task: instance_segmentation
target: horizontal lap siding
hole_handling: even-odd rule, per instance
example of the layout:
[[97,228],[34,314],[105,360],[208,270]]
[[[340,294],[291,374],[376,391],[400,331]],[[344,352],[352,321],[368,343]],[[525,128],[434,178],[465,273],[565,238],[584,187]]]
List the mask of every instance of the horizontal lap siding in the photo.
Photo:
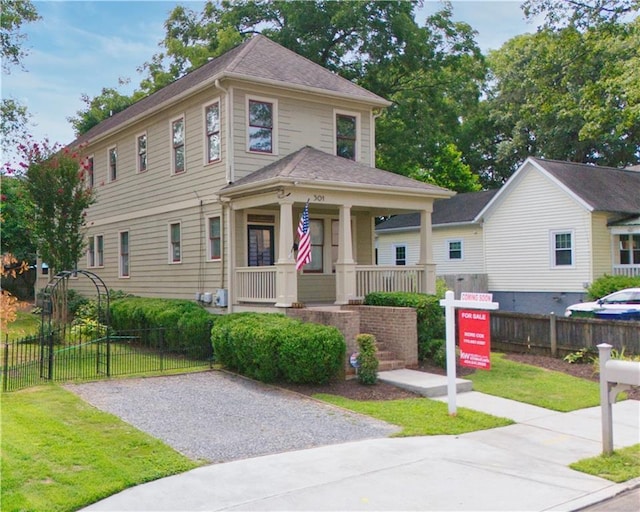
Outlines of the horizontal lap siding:
[[[591,225],[590,214],[558,187],[536,170],[529,170],[502,200],[490,213],[484,224],[486,268],[489,279],[489,289],[497,291],[544,291],[573,292],[582,291],[584,282],[589,281],[591,265]],[[551,262],[550,233],[556,231],[572,230],[574,235],[574,265],[570,268],[553,268]]]
[[315,274],[307,273],[298,276],[298,299],[302,302],[334,302],[336,297],[335,274]]
[[592,246],[593,262],[593,270],[590,282],[605,274],[611,274],[613,265],[611,235],[607,226],[609,219],[607,214],[603,212],[595,212],[592,216],[592,224],[593,242]]
[[[484,259],[483,232],[481,226],[466,226],[464,227],[438,228],[433,228],[433,258],[436,265],[436,273],[440,275],[445,274],[455,274],[466,273],[475,274],[484,272]],[[448,260],[448,240],[462,240],[463,250],[463,260]]]

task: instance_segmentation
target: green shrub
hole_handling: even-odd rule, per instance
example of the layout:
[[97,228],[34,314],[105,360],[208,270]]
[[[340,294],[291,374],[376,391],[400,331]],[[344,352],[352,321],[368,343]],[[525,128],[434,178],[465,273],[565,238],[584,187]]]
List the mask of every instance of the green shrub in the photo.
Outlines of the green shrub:
[[593,282],[587,289],[587,296],[589,300],[596,300],[613,292],[627,288],[640,287],[640,276],[635,277],[618,275],[604,275]]
[[273,382],[279,380],[297,383],[324,383],[336,375],[342,366],[346,345],[343,337],[339,330],[333,327],[301,322],[279,314],[240,313],[227,315],[216,320],[211,332],[211,340],[217,361],[228,368],[264,382]]
[[111,327],[116,331],[122,331],[164,328],[164,347],[170,350],[181,352],[191,357],[199,357],[210,352],[210,335],[209,326],[214,318],[203,307],[191,301],[178,299],[170,299],[131,297],[115,300],[110,303],[110,315]]
[[376,384],[378,377],[377,370],[378,372],[379,362],[377,356],[377,351],[376,340],[374,336],[370,334],[359,334],[356,338],[358,349],[358,357],[357,355],[358,367],[357,374],[358,380],[361,384],[370,385]]
[[418,356],[419,360],[424,360],[433,356],[433,352],[437,347],[432,347],[432,340],[444,338],[445,334],[445,326],[444,309],[439,305],[440,298],[435,295],[399,292],[376,292],[366,295],[364,303],[367,305],[397,307],[412,307],[416,309],[417,315],[418,347]]

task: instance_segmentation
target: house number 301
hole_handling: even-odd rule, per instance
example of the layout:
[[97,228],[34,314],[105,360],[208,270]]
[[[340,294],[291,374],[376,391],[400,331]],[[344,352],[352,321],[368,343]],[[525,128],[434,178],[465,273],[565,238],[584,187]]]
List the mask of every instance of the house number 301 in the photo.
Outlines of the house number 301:
[[314,202],[324,202],[325,200],[325,199],[324,195],[315,195],[314,193]]

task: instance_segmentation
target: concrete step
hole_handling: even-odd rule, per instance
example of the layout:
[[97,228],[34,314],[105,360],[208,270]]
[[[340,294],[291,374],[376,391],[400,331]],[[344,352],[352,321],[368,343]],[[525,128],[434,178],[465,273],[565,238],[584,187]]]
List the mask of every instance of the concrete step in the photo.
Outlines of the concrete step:
[[[427,397],[447,396],[447,376],[427,373],[415,370],[403,369],[399,369],[388,371],[382,371],[379,367],[378,380]],[[468,380],[457,378],[456,383],[457,393],[472,391],[472,382]]]

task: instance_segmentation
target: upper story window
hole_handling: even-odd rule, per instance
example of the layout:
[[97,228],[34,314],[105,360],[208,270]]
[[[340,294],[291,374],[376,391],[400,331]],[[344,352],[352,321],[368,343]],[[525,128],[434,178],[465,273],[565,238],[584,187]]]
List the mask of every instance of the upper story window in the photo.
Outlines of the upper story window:
[[172,122],[172,159],[173,173],[176,174],[181,173],[185,171],[185,124],[184,117],[177,119]]
[[347,159],[356,160],[357,156],[356,152],[357,142],[357,116],[348,114],[336,113],[336,154]]
[[143,172],[147,170],[147,134],[145,133],[138,136],[136,144],[137,148],[137,168],[138,172]]
[[447,250],[448,260],[463,260],[463,247],[462,240],[448,240],[447,243]]
[[85,182],[88,188],[94,188],[94,159],[93,155],[86,158],[85,167],[86,177]]
[[221,148],[220,125],[220,117],[219,102],[216,102],[205,107],[205,119],[206,141],[206,158],[207,164],[221,159]]
[[178,222],[170,224],[169,229],[169,238],[170,252],[169,259],[170,263],[181,263],[181,224]]
[[108,176],[110,182],[117,180],[117,147],[113,147],[108,149],[108,161],[109,169]]
[[574,264],[573,249],[573,234],[570,230],[566,232],[551,232],[552,254],[552,266],[557,267],[562,267],[571,266]]
[[213,260],[217,260],[221,259],[221,220],[219,216],[209,218],[209,259]]
[[406,245],[397,245],[394,247],[395,251],[395,265],[400,266],[405,266],[407,263],[407,249]]
[[248,150],[250,151],[275,154],[275,131],[276,105],[275,101],[269,101],[254,99],[248,99]]

